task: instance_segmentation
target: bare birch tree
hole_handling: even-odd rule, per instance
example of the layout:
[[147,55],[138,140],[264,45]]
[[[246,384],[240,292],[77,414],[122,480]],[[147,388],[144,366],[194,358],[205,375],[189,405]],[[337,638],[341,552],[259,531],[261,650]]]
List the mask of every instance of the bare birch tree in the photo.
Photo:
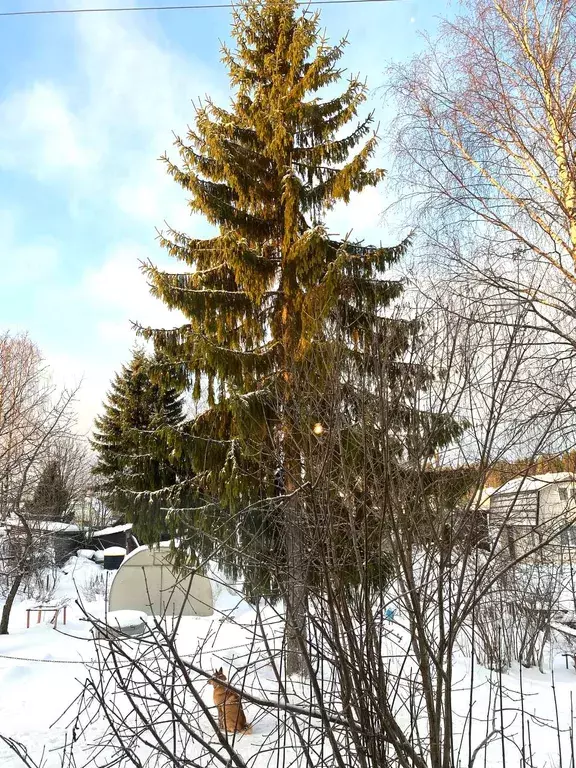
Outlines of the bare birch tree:
[[533,324],[548,329],[573,346],[575,338],[576,238],[576,4],[573,0],[463,0],[459,17],[443,23],[437,40],[428,40],[426,51],[407,64],[391,68],[390,87],[396,97],[399,115],[393,137],[403,192],[411,186],[413,208],[437,260],[439,251],[443,252],[453,275],[461,275],[465,289],[474,275],[494,288],[492,297],[497,309],[505,298],[529,306]]

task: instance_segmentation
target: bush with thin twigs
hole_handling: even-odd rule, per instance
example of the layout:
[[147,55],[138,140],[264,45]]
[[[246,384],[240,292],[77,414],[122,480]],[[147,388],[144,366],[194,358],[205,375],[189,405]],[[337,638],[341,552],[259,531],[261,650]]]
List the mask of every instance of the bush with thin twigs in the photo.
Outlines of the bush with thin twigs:
[[103,571],[92,574],[89,578],[83,582],[79,588],[84,599],[88,602],[94,602],[101,598],[105,598],[107,594],[107,581],[104,572]]

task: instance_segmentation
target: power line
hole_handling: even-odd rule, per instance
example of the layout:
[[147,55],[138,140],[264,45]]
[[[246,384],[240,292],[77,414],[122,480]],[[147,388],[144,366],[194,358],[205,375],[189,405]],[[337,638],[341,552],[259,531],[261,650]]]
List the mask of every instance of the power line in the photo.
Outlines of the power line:
[[[153,6],[114,7],[92,8],[49,9],[0,12],[0,17],[32,16],[41,15],[59,15],[91,13],[135,12],[144,11],[164,11],[233,8],[238,4],[232,3],[206,3],[207,4]],[[304,0],[295,4],[299,6],[318,5],[327,5],[393,2],[400,2],[404,0]]]
[[85,664],[85,661],[77,660],[51,659],[30,658],[24,657],[15,656],[7,655],[0,655],[0,659],[8,659],[18,661],[33,662],[44,663],[77,664]]

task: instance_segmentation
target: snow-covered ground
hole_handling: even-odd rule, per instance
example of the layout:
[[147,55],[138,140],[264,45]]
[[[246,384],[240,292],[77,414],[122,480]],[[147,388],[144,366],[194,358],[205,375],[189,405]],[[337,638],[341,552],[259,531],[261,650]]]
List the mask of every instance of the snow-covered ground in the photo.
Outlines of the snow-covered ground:
[[[54,629],[50,623],[51,616],[46,614],[38,625],[36,612],[31,614],[31,627],[26,629],[26,609],[38,604],[31,600],[17,601],[13,606],[8,636],[0,636],[0,733],[24,743],[32,754],[39,757],[45,744],[47,757],[51,749],[61,746],[67,721],[54,724],[57,719],[70,705],[80,690],[80,681],[85,678],[84,662],[92,660],[94,651],[89,632],[89,625],[81,620],[82,612],[74,601],[80,596],[91,613],[98,617],[104,616],[104,597],[87,602],[84,594],[91,584],[104,576],[101,567],[84,558],[72,558],[61,572],[55,592],[50,601],[51,606],[67,600],[67,623]],[[22,765],[6,745],[0,743],[0,765],[10,768]],[[48,760],[47,765],[57,765],[57,762]]]
[[[104,618],[105,602],[101,587],[106,575],[101,566],[83,557],[70,559],[62,571],[51,604],[68,600],[67,624],[55,630],[46,616],[39,625],[33,613],[31,627],[26,629],[26,609],[35,603],[22,600],[14,605],[9,636],[0,637],[0,733],[25,744],[38,764],[44,756],[43,768],[58,768],[63,743],[70,738],[70,726],[78,708],[74,704],[88,675],[94,673],[95,648],[81,610],[75,601],[80,598],[93,617]],[[554,671],[554,690],[551,672],[543,674],[536,669],[520,670],[517,666],[503,676],[472,665],[470,658],[459,654],[455,660],[454,711],[462,736],[462,765],[468,763],[468,728],[470,704],[472,700],[472,751],[491,733],[486,762],[482,751],[475,762],[490,766],[502,765],[502,741],[497,733],[504,723],[506,762],[510,765],[521,764],[523,750],[528,764],[536,768],[571,764],[572,699],[576,691],[576,673],[572,667],[567,670],[559,647],[550,660]],[[218,584],[215,590],[216,616],[207,618],[190,617],[183,619],[178,635],[179,653],[193,656],[198,650],[200,640],[204,641],[203,656],[198,660],[207,671],[223,665],[224,670],[245,668],[249,656],[256,613],[233,592]],[[273,711],[262,716],[254,705],[246,704],[248,721],[254,721],[253,733],[239,744],[238,750],[247,761],[256,754],[277,724]],[[247,679],[247,687],[262,695],[276,689],[272,668],[265,665]],[[0,747],[0,768],[21,768],[22,762],[3,742]],[[92,741],[98,743],[106,726],[101,722],[91,727]],[[255,766],[275,764],[268,752]],[[212,688],[205,686],[201,696],[211,704]],[[564,759],[559,759],[558,731]],[[88,765],[107,765],[105,758]],[[473,675],[473,693],[469,689]]]
[[[77,710],[74,704],[90,671],[94,669],[96,656],[89,625],[77,600],[93,618],[103,619],[106,612],[104,594],[96,594],[113,576],[100,565],[85,557],[72,557],[61,571],[56,588],[49,601],[50,605],[67,603],[67,624],[62,625],[62,612],[56,629],[50,624],[52,615],[44,615],[38,624],[36,611],[31,612],[30,628],[26,628],[27,617],[26,609],[38,605],[38,600],[16,600],[12,610],[9,635],[0,637],[0,733],[25,745],[31,756],[45,768],[60,766],[61,748],[70,734],[70,727]],[[215,665],[228,667],[242,661],[250,641],[250,626],[254,620],[254,611],[232,591],[218,583],[214,583],[215,617],[186,617],[181,620],[178,645],[180,653],[192,655],[197,651],[199,640],[208,638],[207,651],[202,660],[208,670]],[[5,743],[0,743],[0,768],[22,768],[22,762]],[[212,689],[206,685],[205,699],[210,701]],[[236,619],[230,624],[220,619],[233,615]]]

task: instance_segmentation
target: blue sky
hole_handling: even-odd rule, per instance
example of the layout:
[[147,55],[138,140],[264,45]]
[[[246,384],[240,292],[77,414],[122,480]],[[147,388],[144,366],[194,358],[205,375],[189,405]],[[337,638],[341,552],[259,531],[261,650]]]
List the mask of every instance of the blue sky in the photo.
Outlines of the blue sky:
[[[57,383],[72,385],[82,381],[78,404],[80,429],[88,429],[114,373],[127,358],[134,341],[130,320],[153,325],[174,325],[176,319],[150,295],[137,265],[143,258],[175,268],[155,243],[155,229],[165,222],[198,237],[209,231],[202,219],[188,215],[183,191],[167,177],[158,156],[171,148],[172,132],[183,133],[193,118],[191,102],[209,92],[218,103],[228,102],[226,74],[219,60],[219,43],[229,36],[229,10],[211,10],[0,18],[0,330],[27,330],[53,368]],[[434,32],[437,16],[449,13],[449,0],[401,0],[397,2],[323,7],[322,20],[331,41],[350,33],[343,66],[367,77],[370,89],[382,85],[387,61],[405,59],[422,47],[421,31]],[[347,209],[334,213],[332,227],[376,242],[387,237],[379,218],[385,203],[386,188],[357,197]],[[3,10],[96,6],[100,0],[3,0]],[[368,105],[384,123],[389,116],[381,91],[373,91]],[[388,167],[386,157],[379,157],[379,164]]]

